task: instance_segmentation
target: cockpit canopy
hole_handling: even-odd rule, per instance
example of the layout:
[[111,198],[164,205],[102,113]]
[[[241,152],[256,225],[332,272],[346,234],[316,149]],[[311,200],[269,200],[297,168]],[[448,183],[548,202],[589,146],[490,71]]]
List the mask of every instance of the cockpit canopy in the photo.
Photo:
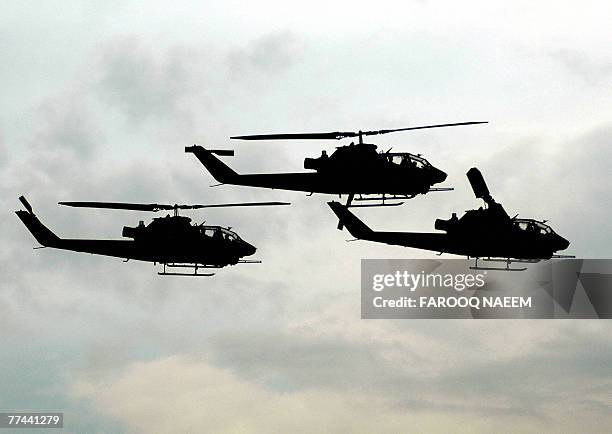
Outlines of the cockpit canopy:
[[536,220],[528,219],[513,219],[513,225],[517,228],[522,231],[533,233],[548,234],[553,234],[554,232],[551,227],[543,223]]
[[234,232],[228,229],[220,227],[212,226],[203,226],[200,230],[203,235],[208,237],[227,240],[230,241],[236,241],[241,238]]
[[431,165],[426,159],[418,155],[407,153],[385,153],[389,161],[401,167],[414,167],[419,168],[430,167]]
[[222,235],[225,239],[232,241],[238,240],[239,238],[237,234],[236,233],[224,228],[220,228]]

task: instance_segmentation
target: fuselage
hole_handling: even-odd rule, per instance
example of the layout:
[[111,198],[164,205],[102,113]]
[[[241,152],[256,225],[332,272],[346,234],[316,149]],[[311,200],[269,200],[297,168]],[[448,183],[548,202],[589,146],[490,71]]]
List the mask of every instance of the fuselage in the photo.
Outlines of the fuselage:
[[33,213],[26,211],[16,211],[18,216],[38,241],[45,247],[158,263],[179,263],[200,264],[218,267],[236,264],[241,258],[255,253],[255,247],[243,240],[234,231],[218,226],[191,225],[187,217],[177,216],[154,219],[148,226],[142,224],[134,228],[124,227],[124,235],[134,239],[128,240],[75,239],[59,238],[43,225]]
[[449,220],[438,220],[435,225],[441,232],[422,233],[414,232],[385,232],[372,230],[360,220],[343,205],[337,202],[329,202],[330,206],[341,222],[355,238],[377,242],[443,253],[474,257],[511,258],[531,260],[550,259],[557,251],[566,249],[569,245],[568,241],[554,232],[547,224],[529,219],[510,219],[501,206],[497,207],[468,211],[460,220],[455,216]]
[[200,146],[187,147],[185,151],[194,153],[219,183],[275,189],[332,194],[383,194],[414,195],[427,193],[433,185],[443,182],[446,178],[446,174],[433,166],[422,157],[406,153],[381,153],[376,151],[376,146],[371,144],[340,146],[330,157],[324,153],[317,159],[307,158],[305,162],[305,168],[312,171],[306,172],[239,174],[234,171],[209,151]]

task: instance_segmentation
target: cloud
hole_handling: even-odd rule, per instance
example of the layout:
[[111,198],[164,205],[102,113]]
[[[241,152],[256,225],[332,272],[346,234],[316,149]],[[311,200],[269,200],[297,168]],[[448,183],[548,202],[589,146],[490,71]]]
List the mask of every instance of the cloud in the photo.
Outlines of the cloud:
[[243,75],[253,70],[261,72],[263,74],[276,73],[281,72],[289,68],[300,60],[303,50],[303,46],[301,42],[294,34],[289,31],[281,31],[263,36],[252,42],[245,47],[237,48],[231,51],[228,57],[228,61],[232,72],[237,75]]
[[8,151],[6,143],[4,139],[3,133],[1,129],[0,130],[0,169],[4,167],[8,162]]
[[[514,418],[516,423],[528,425],[535,421],[559,421],[567,404],[584,409],[583,396],[591,396],[593,408],[600,409],[610,404],[611,394],[592,393],[594,387],[602,392],[609,381],[605,360],[612,355],[612,347],[607,341],[605,324],[555,324],[532,321],[465,322],[461,321],[362,321],[346,306],[330,303],[320,315],[312,315],[303,321],[290,325],[286,333],[258,333],[222,334],[211,342],[211,356],[217,366],[229,367],[240,379],[259,383],[279,392],[289,392],[325,389],[349,395],[364,395],[384,399],[397,406],[410,408],[414,412],[434,412],[469,415],[476,419],[489,416],[496,419]],[[598,410],[592,410],[600,417],[606,417]],[[593,366],[588,370],[583,369],[585,365]]]
[[36,118],[40,120],[40,124],[35,125],[35,136],[31,139],[33,150],[40,152],[56,152],[66,149],[72,152],[81,160],[88,160],[97,146],[104,142],[103,127],[96,118],[94,103],[86,89],[77,89],[64,91],[61,96],[47,100],[40,107]]
[[570,73],[581,80],[587,85],[597,87],[609,83],[612,76],[612,66],[611,59],[606,59],[588,54],[582,51],[567,49],[562,49],[554,51],[550,54],[553,59],[557,61]]
[[[269,432],[398,432],[410,427],[412,431],[435,432],[469,432],[493,429],[527,432],[584,429],[598,433],[612,421],[605,410],[610,405],[609,382],[604,371],[584,376],[580,367],[590,356],[566,359],[559,357],[559,352],[577,354],[572,347],[564,349],[557,333],[556,345],[545,346],[544,357],[510,360],[506,363],[477,363],[473,366],[456,366],[448,364],[435,376],[422,377],[419,363],[395,365],[377,358],[377,353],[368,345],[362,345],[357,356],[342,345],[337,347],[305,346],[299,338],[295,342],[272,340],[278,347],[275,352],[269,340],[229,341],[227,346],[237,344],[252,348],[265,344],[256,353],[242,359],[245,364],[261,364],[261,375],[254,377],[250,371],[242,372],[239,367],[220,367],[200,357],[179,355],[147,362],[131,363],[113,378],[94,379],[82,378],[72,386],[72,399],[91,404],[91,410],[119,422],[131,432]],[[285,379],[294,382],[310,378],[310,387],[287,388],[271,387],[266,378],[284,373],[283,362],[293,371]],[[602,363],[610,354],[610,347],[601,338],[596,345],[604,344],[595,360]],[[370,353],[372,365],[363,370],[355,368],[368,358]],[[276,364],[273,360],[279,354],[283,355]],[[584,402],[585,393],[591,398]]]
[[[198,75],[203,73],[200,67],[201,52],[185,45],[175,45],[167,50],[163,48],[155,50],[143,41],[135,37],[131,37],[107,45],[101,54],[97,73],[98,81],[98,93],[101,99],[116,108],[127,117],[127,127],[137,127],[148,121],[159,122],[183,121],[188,124],[192,122],[189,102],[193,98],[198,97],[203,88],[196,85]],[[199,81],[206,81],[200,77]]]
[[602,230],[612,209],[604,198],[612,196],[612,186],[605,179],[609,173],[608,162],[612,160],[610,142],[612,138],[612,120],[563,138],[527,137],[519,138],[491,154],[480,165],[493,196],[504,205],[509,214],[539,219],[547,219],[554,228],[572,242],[571,250],[581,257],[606,257],[609,253],[608,247],[612,241],[610,233]]
[[[247,433],[290,432],[326,433],[331,432],[398,432],[410,427],[417,431],[444,431],[469,432],[476,424],[461,416],[454,420],[443,416],[430,414],[416,416],[410,411],[390,405],[383,399],[358,394],[346,395],[324,390],[279,393],[268,390],[257,383],[242,381],[227,370],[213,367],[204,360],[180,356],[144,363],[136,363],[127,368],[120,377],[111,382],[94,383],[85,381],[74,384],[73,398],[90,400],[101,412],[123,423],[129,431],[139,433],[185,432]],[[457,419],[464,423],[457,424]]]

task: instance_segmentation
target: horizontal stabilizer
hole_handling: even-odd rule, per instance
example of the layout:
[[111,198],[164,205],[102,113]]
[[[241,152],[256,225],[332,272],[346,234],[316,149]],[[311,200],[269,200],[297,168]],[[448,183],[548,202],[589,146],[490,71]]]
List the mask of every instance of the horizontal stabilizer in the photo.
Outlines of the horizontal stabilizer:
[[201,146],[193,145],[185,148],[185,152],[194,154],[198,159],[218,182],[225,184],[231,184],[236,181],[239,175],[232,169],[224,163],[213,154],[222,155],[233,155],[233,151],[229,150],[208,150]]
[[213,149],[215,150],[210,150],[208,151],[212,153],[221,156],[234,156],[235,154],[234,150],[229,150],[217,149]]

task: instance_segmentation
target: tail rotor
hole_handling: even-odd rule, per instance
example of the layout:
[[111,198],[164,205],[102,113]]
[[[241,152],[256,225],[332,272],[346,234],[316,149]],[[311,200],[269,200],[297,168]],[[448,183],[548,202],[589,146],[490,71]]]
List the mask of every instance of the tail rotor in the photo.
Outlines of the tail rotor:
[[30,214],[34,214],[33,211],[33,209],[30,204],[24,196],[23,195],[19,197],[19,201],[22,203],[25,208]]
[[482,174],[478,169],[474,167],[467,172],[467,176],[473,191],[476,197],[482,199],[489,205],[495,203],[495,201],[492,197]]

